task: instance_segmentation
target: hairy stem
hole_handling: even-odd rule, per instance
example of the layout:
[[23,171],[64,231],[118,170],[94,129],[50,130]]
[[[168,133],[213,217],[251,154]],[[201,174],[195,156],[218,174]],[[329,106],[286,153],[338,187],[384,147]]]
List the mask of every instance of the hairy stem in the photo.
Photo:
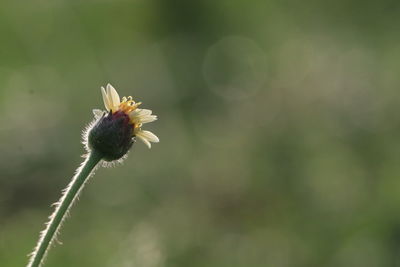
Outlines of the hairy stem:
[[46,228],[41,234],[36,247],[31,255],[28,267],[37,267],[41,265],[53,241],[54,241],[63,221],[87,180],[91,175],[93,171],[102,158],[101,154],[93,150],[87,157],[86,159],[78,169],[70,184],[64,189],[62,197],[56,204],[55,210],[51,216],[49,221],[46,226]]

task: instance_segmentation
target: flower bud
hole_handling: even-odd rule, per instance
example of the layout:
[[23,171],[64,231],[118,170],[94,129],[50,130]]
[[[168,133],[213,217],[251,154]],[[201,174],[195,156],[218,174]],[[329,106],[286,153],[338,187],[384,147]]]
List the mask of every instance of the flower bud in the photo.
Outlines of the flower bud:
[[129,116],[125,113],[120,111],[113,113],[110,111],[108,114],[100,118],[89,131],[88,136],[88,142],[89,148],[102,154],[104,160],[109,161],[117,160],[123,157],[127,153],[134,143],[134,139],[132,138],[134,129],[134,125],[131,124]]

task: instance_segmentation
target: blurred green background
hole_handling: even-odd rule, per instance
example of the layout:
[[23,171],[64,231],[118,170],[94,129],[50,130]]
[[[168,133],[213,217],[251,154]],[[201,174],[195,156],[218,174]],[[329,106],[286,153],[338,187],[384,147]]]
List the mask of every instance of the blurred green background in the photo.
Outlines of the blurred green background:
[[158,121],[145,128],[160,136],[161,142],[149,150],[140,142],[136,143],[122,166],[109,169],[99,169],[84,191],[66,223],[59,238],[63,245],[56,245],[50,253],[45,266],[163,267],[196,266],[218,267],[355,266],[400,266],[400,90],[400,40],[399,1],[345,0],[334,1],[224,0],[217,1],[183,0],[89,1],[43,0],[35,1],[5,0],[0,5],[0,267],[24,266],[52,207],[82,159],[81,131],[92,118],[92,108],[104,108],[99,87],[109,82],[123,95],[131,95],[160,117]]

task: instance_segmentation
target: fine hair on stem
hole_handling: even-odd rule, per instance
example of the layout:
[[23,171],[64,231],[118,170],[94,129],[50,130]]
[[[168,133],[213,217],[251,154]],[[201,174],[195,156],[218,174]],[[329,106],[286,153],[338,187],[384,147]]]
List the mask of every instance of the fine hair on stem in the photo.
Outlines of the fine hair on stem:
[[54,212],[50,215],[49,220],[46,224],[46,228],[41,232],[39,240],[34,250],[30,255],[30,260],[27,267],[39,267],[43,262],[49,249],[57,238],[59,232],[63,222],[80,193],[86,183],[93,174],[102,158],[101,154],[93,150],[86,155],[84,161],[77,170],[71,181],[63,191],[60,200],[54,204],[55,208]]

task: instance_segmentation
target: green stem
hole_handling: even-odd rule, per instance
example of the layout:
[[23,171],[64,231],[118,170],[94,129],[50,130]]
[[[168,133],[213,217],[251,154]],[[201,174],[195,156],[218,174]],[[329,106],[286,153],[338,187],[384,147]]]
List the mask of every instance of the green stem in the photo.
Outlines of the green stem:
[[49,249],[57,234],[66,215],[86,182],[91,175],[93,170],[102,158],[101,154],[93,150],[88,156],[76,173],[72,180],[65,190],[60,200],[56,205],[54,213],[50,216],[50,220],[47,224],[46,229],[42,232],[37,245],[32,254],[29,262],[28,267],[37,267],[41,265]]

